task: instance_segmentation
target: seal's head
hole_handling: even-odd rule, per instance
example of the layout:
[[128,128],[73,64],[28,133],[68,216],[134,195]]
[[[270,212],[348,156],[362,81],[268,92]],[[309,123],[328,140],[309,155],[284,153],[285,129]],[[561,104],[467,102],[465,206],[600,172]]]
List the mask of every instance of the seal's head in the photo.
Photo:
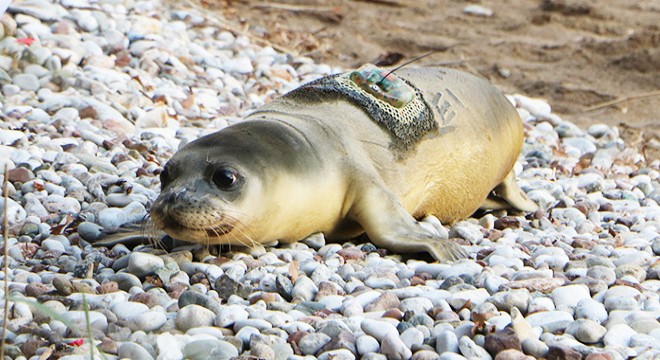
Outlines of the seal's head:
[[282,203],[270,200],[273,192],[289,192],[282,186],[291,186],[286,174],[294,173],[306,166],[296,154],[304,151],[305,141],[287,126],[274,121],[253,121],[239,123],[185,145],[166,164],[161,174],[161,193],[154,203],[151,212],[151,217],[155,225],[176,239],[206,244],[235,244],[250,245],[255,241],[264,241],[261,218],[277,219],[279,208],[268,205]]

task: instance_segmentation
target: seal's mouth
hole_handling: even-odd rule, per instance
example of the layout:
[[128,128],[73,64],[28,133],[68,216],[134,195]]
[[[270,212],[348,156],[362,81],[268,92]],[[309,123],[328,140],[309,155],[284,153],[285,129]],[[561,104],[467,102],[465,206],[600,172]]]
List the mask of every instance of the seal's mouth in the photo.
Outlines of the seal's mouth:
[[212,237],[216,237],[223,236],[230,233],[234,228],[235,227],[229,224],[224,224],[211,228],[203,229],[207,234],[208,235]]
[[170,232],[174,234],[197,233],[201,232],[205,232],[208,237],[220,237],[228,234],[234,230],[234,226],[228,223],[222,224],[212,227],[188,227],[173,219],[168,219],[163,226],[163,230],[166,232]]

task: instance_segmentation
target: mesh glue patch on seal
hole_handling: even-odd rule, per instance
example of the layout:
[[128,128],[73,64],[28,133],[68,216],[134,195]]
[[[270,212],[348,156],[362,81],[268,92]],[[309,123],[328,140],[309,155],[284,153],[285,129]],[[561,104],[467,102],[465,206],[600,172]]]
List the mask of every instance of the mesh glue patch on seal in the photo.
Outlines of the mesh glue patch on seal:
[[402,150],[412,149],[416,143],[429,133],[438,129],[432,110],[424,99],[420,90],[407,81],[386,70],[368,64],[354,71],[325,77],[311,82],[285,95],[310,102],[323,101],[339,98],[346,99],[364,110],[367,114],[390,134],[392,138],[391,148]]

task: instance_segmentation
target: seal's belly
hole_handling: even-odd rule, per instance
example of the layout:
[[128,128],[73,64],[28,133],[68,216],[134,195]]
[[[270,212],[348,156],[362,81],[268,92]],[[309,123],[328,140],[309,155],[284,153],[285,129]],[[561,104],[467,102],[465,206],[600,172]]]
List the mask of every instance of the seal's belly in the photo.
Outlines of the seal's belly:
[[483,80],[474,78],[472,82],[460,81],[465,74],[445,69],[441,71],[426,70],[420,71],[403,71],[402,77],[413,83],[419,88],[432,109],[438,125],[438,132],[418,142],[414,152],[410,152],[409,156],[399,161],[394,160],[394,164],[405,177],[405,181],[391,181],[390,186],[400,197],[405,208],[417,218],[432,214],[444,222],[452,222],[470,216],[484,201],[493,188],[499,184],[511,170],[521,149],[523,134],[521,121],[515,109],[498,90]]

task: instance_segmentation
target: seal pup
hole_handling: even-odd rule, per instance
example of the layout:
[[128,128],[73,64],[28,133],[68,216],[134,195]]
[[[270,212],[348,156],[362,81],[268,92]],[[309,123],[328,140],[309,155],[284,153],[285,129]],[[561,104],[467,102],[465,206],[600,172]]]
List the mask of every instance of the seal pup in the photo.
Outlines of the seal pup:
[[302,86],[258,109],[240,122],[186,144],[166,164],[161,174],[161,193],[150,210],[153,223],[173,238],[198,243],[254,246],[276,241],[286,243],[297,241],[320,231],[329,239],[349,239],[365,233],[374,244],[400,253],[427,252],[438,260],[454,260],[467,256],[461,247],[427,230],[416,219],[435,214],[443,223],[451,223],[469,216],[479,209],[511,208],[523,211],[534,211],[538,207],[517,187],[512,169],[521,149],[523,138],[522,122],[512,104],[491,83],[472,75],[447,68],[404,68],[392,74],[371,64],[354,71],[325,77]]

